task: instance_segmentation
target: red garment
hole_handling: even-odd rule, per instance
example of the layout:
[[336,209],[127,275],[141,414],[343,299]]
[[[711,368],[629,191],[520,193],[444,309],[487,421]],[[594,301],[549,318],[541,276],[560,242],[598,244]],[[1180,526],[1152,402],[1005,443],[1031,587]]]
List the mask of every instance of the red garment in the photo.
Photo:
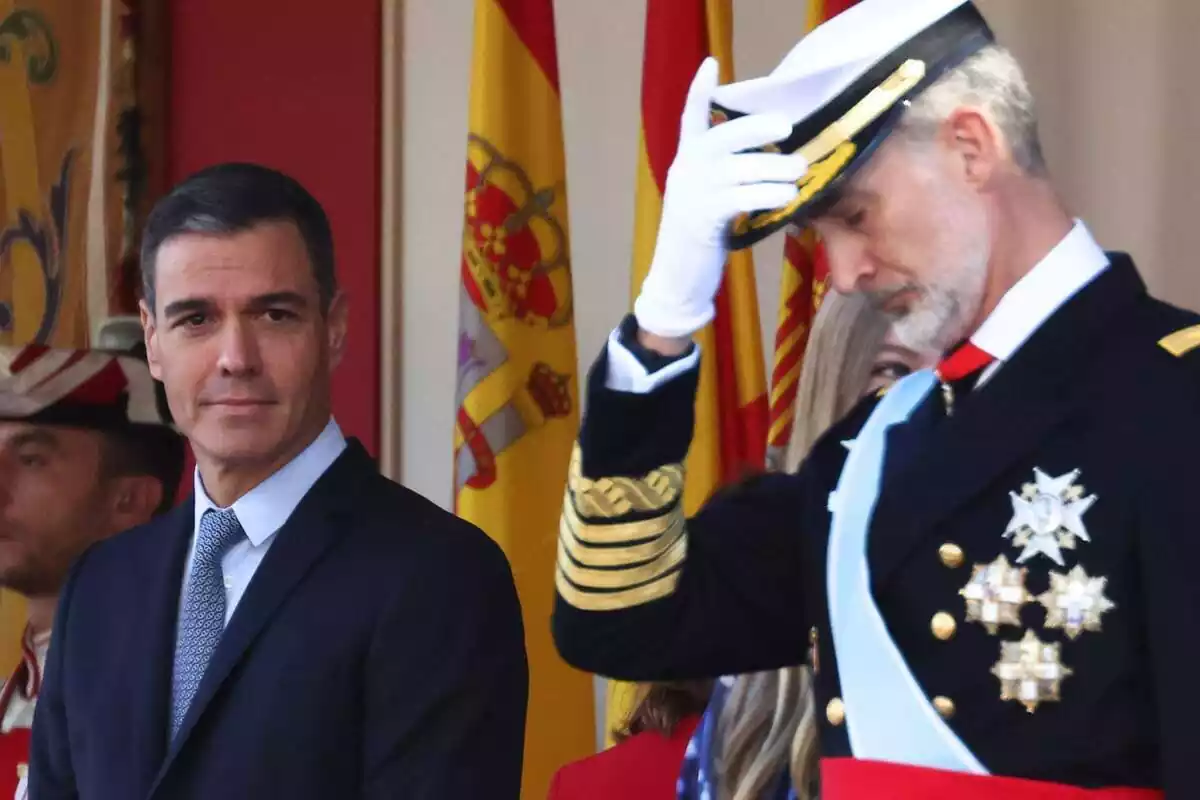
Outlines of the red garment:
[[975,775],[913,766],[847,758],[833,758],[821,760],[821,800],[936,800],[1162,800],[1164,794],[1159,790],[1119,788],[1101,789],[1085,789],[1052,783],[1005,777]]
[[995,360],[993,356],[972,343],[968,341],[948,356],[942,359],[934,370],[938,378],[941,382],[954,382],[981,370]]
[[31,728],[15,728],[7,733],[0,734],[0,800],[9,800],[15,796],[20,779],[28,764],[31,734]]
[[687,745],[701,718],[696,714],[682,720],[671,737],[667,738],[656,732],[643,732],[597,754],[566,765],[554,775],[547,800],[675,800],[677,782]]
[[[46,641],[43,637],[39,643],[31,630],[27,628],[22,637],[22,660],[0,690],[0,719],[5,723],[0,729],[0,800],[7,800],[14,797],[29,758],[31,711],[40,690],[42,669],[41,659]],[[18,721],[14,723],[9,720],[10,712],[16,712]]]

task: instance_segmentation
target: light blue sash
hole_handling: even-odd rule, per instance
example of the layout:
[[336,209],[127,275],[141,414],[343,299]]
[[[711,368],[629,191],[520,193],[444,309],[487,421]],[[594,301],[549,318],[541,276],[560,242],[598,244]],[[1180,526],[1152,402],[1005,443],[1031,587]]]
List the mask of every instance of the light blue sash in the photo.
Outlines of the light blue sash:
[[869,526],[879,494],[885,447],[885,433],[890,426],[905,421],[936,383],[931,371],[922,370],[896,383],[880,402],[853,443],[830,503],[833,518],[829,542],[827,586],[832,631],[851,749],[854,757],[986,775],[987,770],[945,723],[918,684],[889,634],[871,594],[866,545]]

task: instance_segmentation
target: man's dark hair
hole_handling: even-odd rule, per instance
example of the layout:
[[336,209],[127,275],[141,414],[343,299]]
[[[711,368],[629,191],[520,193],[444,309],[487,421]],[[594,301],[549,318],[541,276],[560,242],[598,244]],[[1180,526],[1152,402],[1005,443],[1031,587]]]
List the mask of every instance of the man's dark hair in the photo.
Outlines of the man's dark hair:
[[139,426],[126,430],[112,430],[104,432],[101,466],[101,475],[105,477],[146,476],[159,480],[162,486],[162,499],[155,511],[155,515],[164,513],[173,507],[183,475],[186,455],[183,437],[168,427],[162,426]]
[[258,225],[273,222],[290,222],[296,226],[304,242],[318,288],[322,314],[326,312],[337,290],[333,239],[328,219],[320,203],[296,180],[276,170],[250,163],[224,163],[207,168],[187,178],[156,203],[147,220],[141,247],[143,295],[152,313],[154,309],[156,256],[162,244],[173,237],[188,233],[230,235],[246,231]]

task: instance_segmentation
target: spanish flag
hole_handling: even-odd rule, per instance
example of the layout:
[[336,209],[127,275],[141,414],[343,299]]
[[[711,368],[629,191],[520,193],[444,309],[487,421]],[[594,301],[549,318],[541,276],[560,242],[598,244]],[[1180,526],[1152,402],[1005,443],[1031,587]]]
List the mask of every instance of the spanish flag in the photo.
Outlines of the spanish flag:
[[[827,287],[828,271],[823,252],[812,231],[793,227],[788,227],[785,242],[770,392],[768,466],[773,469],[783,469],[793,426],[799,376],[812,322]],[[857,0],[808,0],[807,27],[809,31],[853,5]]]
[[[696,335],[703,353],[697,401],[695,433],[686,463],[685,513],[694,515],[716,488],[764,465],[767,428],[767,398],[753,263],[749,250],[731,254],[716,305],[715,321]],[[649,268],[659,224],[666,174],[676,154],[680,120],[689,85],[702,61],[711,54],[718,59],[723,83],[733,80],[731,0],[648,0],[641,100],[642,126],[638,165],[631,298],[636,298]],[[620,725],[634,704],[638,689],[628,684],[609,684],[608,729]]]
[[785,241],[771,383],[767,467],[773,470],[786,469],[786,457],[794,422],[799,377],[812,323],[827,287],[828,270],[823,251],[811,229],[801,229],[791,225],[787,230]]
[[592,677],[568,667],[556,654],[548,623],[555,593],[544,577],[553,573],[558,525],[570,455],[578,424],[577,363],[569,250],[564,156],[552,0],[477,0],[467,148],[460,296],[454,470],[455,512],[483,529],[502,546],[512,566],[524,612],[530,671],[530,700],[526,740],[523,797],[545,797],[555,768],[594,752],[595,737]]

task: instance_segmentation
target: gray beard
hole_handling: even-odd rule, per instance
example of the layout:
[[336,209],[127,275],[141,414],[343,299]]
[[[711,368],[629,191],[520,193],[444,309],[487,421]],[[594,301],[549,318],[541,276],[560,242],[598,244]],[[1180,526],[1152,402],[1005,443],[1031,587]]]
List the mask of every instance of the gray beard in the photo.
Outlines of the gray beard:
[[892,325],[892,334],[900,345],[917,353],[943,353],[964,336],[966,323],[964,304],[960,297],[939,287],[925,288],[922,298],[915,306],[896,316]]

